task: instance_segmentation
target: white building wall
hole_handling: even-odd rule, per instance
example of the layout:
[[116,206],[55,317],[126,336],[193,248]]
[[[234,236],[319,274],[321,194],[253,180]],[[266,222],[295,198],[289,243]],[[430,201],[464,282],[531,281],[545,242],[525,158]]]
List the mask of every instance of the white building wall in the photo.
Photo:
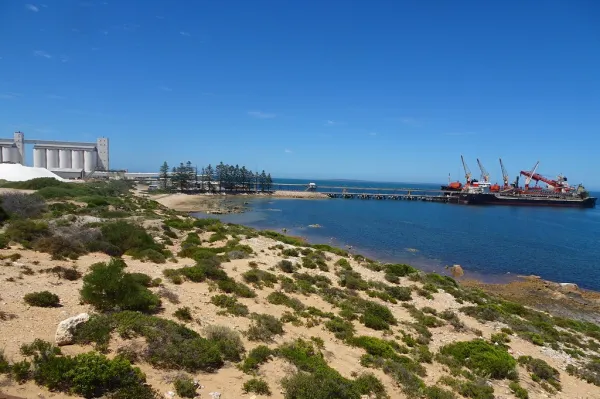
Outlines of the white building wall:
[[59,164],[59,150],[57,149],[47,149],[47,166],[45,166],[49,169],[56,169],[60,167]]
[[3,162],[2,149],[0,146],[0,162]]
[[71,168],[72,160],[71,150],[65,149],[60,149],[59,152],[59,167],[62,169],[66,169]]
[[97,154],[95,151],[91,150],[86,150],[84,153],[84,171],[87,173],[94,171],[96,167],[97,159]]
[[84,169],[84,151],[82,150],[72,150],[72,168],[75,169]]
[[42,148],[35,148],[34,151],[34,167],[46,168],[46,149]]

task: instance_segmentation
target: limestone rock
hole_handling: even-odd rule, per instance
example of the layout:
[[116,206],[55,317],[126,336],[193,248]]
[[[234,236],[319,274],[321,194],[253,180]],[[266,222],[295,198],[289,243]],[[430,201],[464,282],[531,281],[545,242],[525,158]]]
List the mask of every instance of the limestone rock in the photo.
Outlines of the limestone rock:
[[89,314],[85,313],[81,313],[81,314],[68,318],[60,322],[57,328],[55,335],[55,343],[59,346],[71,344],[73,341],[73,332],[76,326],[89,320]]
[[577,285],[573,283],[560,283],[559,286],[560,286],[559,289],[561,292],[577,292],[580,290],[579,289]]
[[459,265],[454,265],[448,268],[453,278],[454,277],[455,278],[460,277],[464,275],[464,271],[462,267]]

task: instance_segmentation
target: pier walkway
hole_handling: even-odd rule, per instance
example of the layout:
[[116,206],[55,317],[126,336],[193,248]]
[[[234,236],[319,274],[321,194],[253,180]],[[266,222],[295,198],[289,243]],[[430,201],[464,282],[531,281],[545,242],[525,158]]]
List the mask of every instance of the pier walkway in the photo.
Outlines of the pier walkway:
[[[451,203],[458,203],[458,198],[453,191],[446,191],[426,188],[410,187],[398,187],[394,188],[386,187],[358,187],[336,186],[319,186],[314,190],[310,191],[321,193],[331,198],[377,200],[405,200],[434,202]],[[308,191],[306,184],[284,184],[274,183],[273,188],[278,191]]]

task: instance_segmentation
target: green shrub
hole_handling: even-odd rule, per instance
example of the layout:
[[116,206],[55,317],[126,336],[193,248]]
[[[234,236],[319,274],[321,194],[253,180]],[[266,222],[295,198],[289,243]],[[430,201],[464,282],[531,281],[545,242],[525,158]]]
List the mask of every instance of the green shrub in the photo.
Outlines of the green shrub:
[[269,287],[273,287],[278,280],[276,275],[269,272],[257,269],[251,269],[242,274],[242,277],[246,283],[252,284],[258,287],[262,287],[263,285]]
[[48,291],[44,291],[40,292],[35,292],[24,295],[24,301],[31,306],[42,307],[56,307],[60,305],[60,301],[59,297],[55,294],[51,293]]
[[365,326],[377,330],[384,330],[389,328],[390,324],[395,325],[397,322],[395,318],[391,312],[388,308],[382,305],[378,304],[374,302],[367,302],[362,316],[361,321]]
[[384,266],[384,270],[385,274],[397,277],[402,277],[406,276],[410,274],[417,273],[417,270],[411,266],[404,264],[388,264]]
[[31,247],[33,242],[38,239],[49,235],[48,225],[43,222],[38,222],[28,219],[17,219],[10,222],[5,231],[6,237],[12,241],[22,244],[27,248]]
[[54,267],[42,270],[46,273],[51,273],[55,274],[58,278],[67,280],[72,281],[78,280],[82,275],[78,270],[73,267],[54,266]]
[[230,278],[223,280],[219,280],[217,283],[219,289],[227,293],[232,293],[240,297],[248,298],[252,298],[256,297],[256,293],[249,287],[243,283],[239,283],[234,280]]
[[117,308],[123,310],[153,311],[159,307],[160,303],[160,299],[143,285],[139,284],[131,274],[124,272],[126,265],[123,261],[114,258],[107,263],[96,263],[90,267],[90,272],[83,279],[83,287],[81,290],[81,296],[83,301],[90,304],[100,311],[108,311]]
[[223,308],[226,312],[235,316],[244,316],[248,315],[249,311],[247,306],[243,304],[238,302],[236,298],[223,294],[212,296],[211,303],[219,307]]
[[343,270],[339,273],[340,279],[339,284],[343,287],[354,290],[365,290],[369,288],[368,282],[362,279],[360,273],[349,270]]
[[330,320],[325,323],[325,327],[330,331],[333,332],[336,338],[343,340],[350,338],[354,335],[355,330],[353,324],[349,321],[343,319],[339,317],[336,317]]
[[339,260],[335,262],[335,265],[347,270],[351,270],[351,266],[348,260],[344,258],[340,258]]
[[287,248],[282,251],[282,255],[285,256],[297,257],[301,255],[300,254],[297,248]]
[[143,227],[135,225],[123,220],[112,222],[106,224],[101,227],[102,234],[105,241],[121,249],[122,253],[130,251],[135,254],[139,254],[148,249],[154,250],[158,252],[162,251],[161,245],[157,244],[151,236],[146,231]]
[[250,373],[256,371],[261,364],[265,363],[271,359],[274,352],[265,345],[260,345],[251,350],[248,355],[240,366],[241,370],[246,373]]
[[456,397],[453,393],[437,386],[429,386],[431,387],[426,387],[424,391],[424,397],[427,399],[455,399]]
[[390,287],[386,287],[385,290],[391,297],[400,301],[408,301],[412,299],[411,293],[411,289],[407,287],[392,286]]
[[301,311],[305,308],[304,304],[296,298],[292,298],[288,296],[284,293],[279,291],[275,291],[270,294],[266,298],[268,302],[277,305],[283,305],[291,308],[297,311]]
[[277,265],[277,267],[286,273],[293,273],[295,270],[294,264],[291,261],[287,260],[283,259],[285,260],[281,260]]
[[56,260],[67,259],[76,259],[80,256],[88,252],[86,248],[79,242],[62,236],[51,236],[47,237],[41,237],[34,243],[33,247],[38,251],[47,253],[52,255],[52,259]]
[[493,387],[487,385],[485,380],[478,380],[474,382],[472,381],[468,381],[461,383],[458,387],[458,392],[463,396],[468,398],[477,399],[495,399]]
[[515,359],[503,348],[498,347],[480,339],[470,341],[458,342],[443,346],[440,350],[441,354],[451,357],[460,364],[481,375],[488,375],[492,378],[498,379],[507,378],[514,378],[516,375],[515,367],[516,363]]
[[521,356],[518,360],[520,364],[524,365],[531,374],[532,379],[537,382],[545,381],[557,390],[561,390],[560,377],[559,371],[550,366],[548,363],[541,359],[533,358],[530,356]]
[[153,263],[162,264],[166,263],[166,258],[164,254],[155,249],[149,248],[140,250],[134,249],[127,250],[127,254],[132,256],[132,258],[137,259],[144,261],[149,261]]
[[136,282],[141,285],[145,287],[149,287],[153,286],[152,279],[151,277],[146,274],[142,273],[130,273],[131,278]]
[[252,341],[263,341],[267,342],[272,340],[273,336],[283,334],[283,323],[273,316],[265,314],[253,314],[252,317],[253,322],[246,333],[247,338]]
[[3,351],[0,350],[0,374],[4,374],[9,372],[10,370],[10,365]]
[[14,379],[20,384],[24,383],[31,378],[31,363],[26,360],[21,360],[23,361],[15,362],[11,367],[11,374]]
[[193,315],[192,317],[191,311],[189,307],[180,307],[182,308],[178,308],[174,313],[174,316],[180,320],[184,321],[188,321],[188,322],[193,320]]
[[509,385],[509,387],[514,394],[518,399],[527,399],[529,398],[527,390],[522,387],[519,383],[515,381],[511,381]]
[[237,362],[240,361],[245,350],[239,333],[231,328],[224,326],[207,326],[204,330],[204,334],[208,340],[215,343],[219,349],[225,360]]
[[247,381],[243,384],[243,389],[244,393],[255,393],[260,395],[264,395],[271,396],[271,391],[269,387],[267,382],[261,379],[254,378]]
[[188,377],[184,378],[178,378],[174,384],[176,393],[181,397],[186,398],[193,398],[197,396],[196,389],[197,389],[196,385],[192,379]]
[[144,384],[146,376],[137,368],[132,368],[128,361],[118,356],[111,360],[102,355],[92,352],[80,354],[73,357],[60,355],[60,350],[43,341],[37,340],[32,344],[23,346],[22,351],[25,356],[33,356],[33,379],[40,385],[46,386],[50,390],[70,393],[83,396],[87,398],[98,397],[111,393],[125,392]]
[[366,395],[371,398],[382,399],[390,398],[388,397],[385,387],[381,381],[372,373],[364,373],[357,377],[354,382],[354,386],[360,395]]

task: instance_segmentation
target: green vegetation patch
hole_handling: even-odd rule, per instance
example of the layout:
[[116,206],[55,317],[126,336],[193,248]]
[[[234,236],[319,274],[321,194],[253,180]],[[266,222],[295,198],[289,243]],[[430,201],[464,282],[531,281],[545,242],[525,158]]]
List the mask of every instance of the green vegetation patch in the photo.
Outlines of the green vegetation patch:
[[[529,373],[530,371],[531,379],[541,384],[543,388],[552,392],[555,390],[559,391],[561,390],[560,377],[559,371],[550,366],[548,363],[541,359],[533,358],[530,356],[521,356],[518,360],[519,364],[524,365]],[[552,388],[546,385],[549,384]]]
[[94,343],[105,348],[110,340],[111,332],[116,331],[123,339],[128,339],[138,336],[145,337],[147,347],[143,354],[143,358],[155,367],[173,370],[183,369],[190,372],[205,371],[214,371],[222,366],[224,356],[220,349],[218,340],[204,338],[194,331],[182,325],[172,321],[131,311],[125,311],[104,315],[93,315],[89,321],[77,327],[74,334],[76,342],[82,344]]
[[134,275],[125,272],[126,265],[124,261],[120,259],[113,258],[107,263],[97,263],[90,266],[90,272],[83,279],[83,286],[80,292],[83,301],[90,304],[100,311],[108,311],[116,309],[125,310],[136,310],[146,312],[151,312],[156,310],[160,305],[160,299],[147,288],[144,285],[140,284]]
[[455,361],[460,365],[465,367],[482,376],[489,376],[496,379],[511,378],[515,378],[516,374],[516,361],[504,348],[498,347],[480,339],[460,342],[453,343],[440,348],[440,354],[448,357]]
[[256,394],[269,396],[271,395],[271,391],[267,382],[261,379],[255,378],[249,380],[244,383],[242,388],[244,393],[256,393]]
[[240,366],[240,369],[244,372],[249,374],[258,370],[259,366],[269,361],[272,357],[274,352],[271,349],[264,345],[259,345],[251,350]]
[[31,306],[42,307],[56,307],[60,306],[60,300],[58,296],[48,291],[43,291],[39,292],[35,292],[24,295],[24,300],[27,304]]

